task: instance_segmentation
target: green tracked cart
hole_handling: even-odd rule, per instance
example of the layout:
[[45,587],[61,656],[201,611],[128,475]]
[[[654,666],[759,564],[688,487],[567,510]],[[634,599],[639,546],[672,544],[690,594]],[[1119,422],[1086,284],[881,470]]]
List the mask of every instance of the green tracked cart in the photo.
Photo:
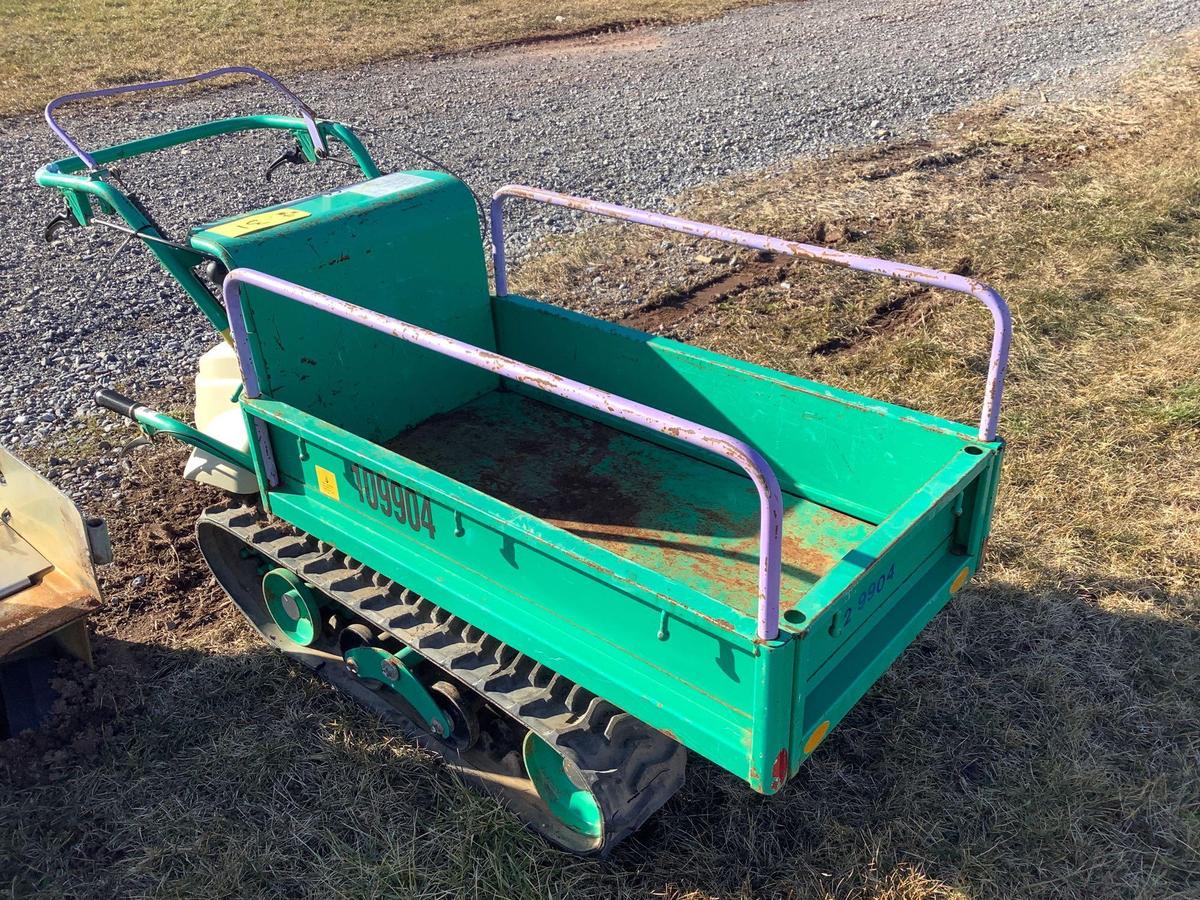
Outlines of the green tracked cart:
[[[520,186],[499,189],[489,211],[495,287],[489,283],[475,202],[461,181],[434,170],[381,174],[349,127],[318,119],[276,81],[254,70],[236,70],[261,77],[282,91],[300,115],[228,118],[87,154],[53,120],[58,105],[104,92],[69,95],[49,105],[46,118],[75,154],[41,169],[36,180],[63,193],[68,208],[56,227],[96,225],[129,231],[142,239],[228,340],[203,357],[195,428],[105,390],[98,402],[195,447],[186,476],[228,489],[231,501],[204,514],[198,525],[199,545],[217,578],[251,623],[280,650],[444,755],[450,765],[503,796],[518,815],[557,844],[577,852],[605,852],[661,806],[683,784],[686,748],[735,774],[761,794],[774,794],[976,569],[987,537],[1004,447],[995,434],[1011,327],[1007,308],[992,288],[962,277]],[[990,309],[995,329],[981,420],[969,427],[559,309],[507,291],[502,207],[511,199],[544,203],[970,295]],[[280,129],[298,142],[283,158],[323,165],[348,153],[364,179],[348,186],[167,235],[111,175],[111,163],[153,150],[246,129]]]

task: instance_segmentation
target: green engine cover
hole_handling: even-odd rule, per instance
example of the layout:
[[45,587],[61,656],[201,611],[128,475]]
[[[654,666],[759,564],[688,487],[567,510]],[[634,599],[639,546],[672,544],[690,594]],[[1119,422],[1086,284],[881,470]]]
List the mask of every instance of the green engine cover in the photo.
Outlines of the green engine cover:
[[[229,269],[248,266],[396,318],[494,350],[495,342],[485,262],[475,201],[464,184],[443,172],[398,172],[333,191],[205,225],[191,234],[192,247],[219,257]],[[498,386],[497,377],[411,345],[398,346],[394,339],[267,293],[254,297],[254,326],[263,338],[257,343],[264,393],[309,411],[330,422],[374,440],[382,440],[434,414],[450,410]]]

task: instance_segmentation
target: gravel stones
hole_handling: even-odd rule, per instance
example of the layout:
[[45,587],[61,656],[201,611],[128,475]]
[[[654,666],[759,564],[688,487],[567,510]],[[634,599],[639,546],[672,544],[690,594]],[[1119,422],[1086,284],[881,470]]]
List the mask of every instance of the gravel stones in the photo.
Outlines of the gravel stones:
[[[708,22],[639,33],[639,40],[599,40],[373,65],[345,72],[308,74],[285,80],[322,115],[368,126],[362,134],[385,171],[426,165],[408,146],[441,161],[485,197],[505,182],[525,182],[625,203],[664,207],[666,198],[691,185],[795,156],[921,129],[933,117],[1015,86],[1053,90],[1060,79],[1118,62],[1160,37],[1200,23],[1200,5],[1182,0],[1139,0],[1123,4],[1078,0],[954,0],[933,4],[910,0],[814,0],[742,10]],[[40,236],[60,201],[31,180],[36,167],[65,153],[37,117],[0,121],[6,148],[0,167],[6,238],[0,248],[0,440],[15,448],[78,443],[85,456],[98,431],[123,444],[125,427],[94,415],[90,397],[97,387],[119,385],[132,396],[173,397],[186,409],[197,356],[216,341],[209,324],[137,242],[116,253],[123,236],[97,231],[69,232],[52,248]],[[277,132],[238,135],[162,152],[124,164],[123,177],[176,238],[194,224],[338,186],[349,173],[335,165],[286,167],[268,184],[260,174],[287,143]],[[61,118],[87,148],[239,112],[283,108],[258,86],[239,86],[187,95],[151,94],[110,108],[67,107]],[[515,251],[536,234],[590,224],[569,212],[513,202],[509,212]],[[616,284],[620,272],[599,272],[596,277]],[[64,92],[89,86],[63,83]]]

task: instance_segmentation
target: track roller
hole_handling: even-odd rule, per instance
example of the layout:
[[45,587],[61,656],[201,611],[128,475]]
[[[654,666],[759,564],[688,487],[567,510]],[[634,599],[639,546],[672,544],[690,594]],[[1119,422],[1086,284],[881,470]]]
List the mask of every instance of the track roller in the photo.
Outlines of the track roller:
[[431,733],[440,739],[448,739],[454,731],[450,719],[413,671],[422,659],[412,648],[403,647],[394,652],[375,645],[359,645],[345,651],[343,658],[348,669],[361,680],[378,684],[393,691],[401,697],[415,710]]
[[478,716],[479,700],[473,693],[461,690],[451,682],[439,681],[431,686],[430,690],[439,708],[443,711],[450,723],[450,732],[443,739],[460,751],[470,750],[479,739],[480,727]]

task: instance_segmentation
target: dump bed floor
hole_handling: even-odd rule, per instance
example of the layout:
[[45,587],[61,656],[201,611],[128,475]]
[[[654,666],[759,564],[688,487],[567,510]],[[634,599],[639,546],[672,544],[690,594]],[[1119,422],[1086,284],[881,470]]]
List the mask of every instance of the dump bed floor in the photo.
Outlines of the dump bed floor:
[[[394,438],[387,446],[396,452],[709,595],[753,616],[757,581],[759,501],[749,478],[512,391],[495,391],[448,413],[436,416]],[[781,606],[785,611],[795,605],[809,587],[873,530],[871,524],[785,492],[782,555]]]

